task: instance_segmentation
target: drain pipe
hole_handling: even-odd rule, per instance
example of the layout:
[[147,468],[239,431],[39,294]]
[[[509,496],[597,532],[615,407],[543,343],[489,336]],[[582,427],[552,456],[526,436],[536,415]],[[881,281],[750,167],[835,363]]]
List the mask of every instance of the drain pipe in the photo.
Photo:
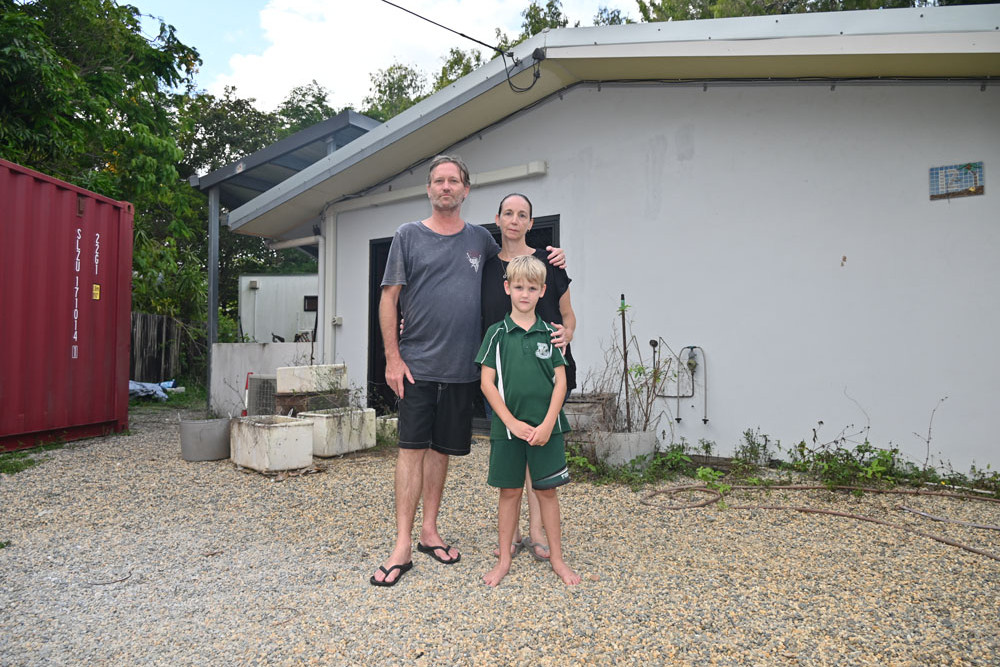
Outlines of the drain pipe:
[[279,250],[310,245],[318,245],[318,289],[317,318],[319,324],[316,328],[317,332],[315,344],[319,352],[318,364],[324,364],[325,322],[325,300],[324,296],[325,280],[325,238],[321,235],[312,236],[280,241],[266,244],[272,250]]

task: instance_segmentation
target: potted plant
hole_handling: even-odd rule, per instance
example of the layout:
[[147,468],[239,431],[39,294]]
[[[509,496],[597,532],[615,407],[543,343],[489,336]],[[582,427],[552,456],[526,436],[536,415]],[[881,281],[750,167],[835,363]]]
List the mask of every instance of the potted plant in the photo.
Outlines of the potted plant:
[[574,402],[590,401],[590,421],[586,428],[585,451],[594,458],[615,466],[624,465],[636,458],[653,454],[659,445],[657,431],[659,424],[667,409],[661,398],[668,393],[666,385],[676,379],[675,358],[673,354],[664,354],[659,340],[650,340],[651,351],[645,354],[631,330],[631,323],[627,318],[629,307],[623,294],[617,312],[621,325],[620,338],[616,332],[611,344],[605,351],[605,364],[597,373],[589,376],[585,385],[589,390]]

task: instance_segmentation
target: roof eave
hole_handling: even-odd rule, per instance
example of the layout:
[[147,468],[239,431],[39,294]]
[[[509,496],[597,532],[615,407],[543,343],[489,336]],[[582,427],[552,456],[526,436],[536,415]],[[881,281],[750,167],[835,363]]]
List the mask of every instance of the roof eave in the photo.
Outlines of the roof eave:
[[[984,6],[850,12],[679,22],[547,31],[519,45],[514,53],[521,61],[514,71],[513,83],[523,89],[532,83],[533,50],[543,47],[547,55],[540,65],[541,76],[527,92],[511,93],[502,60],[496,59],[229,214],[230,227],[242,233],[276,237],[320,215],[325,205],[361,192],[506,117],[566,87],[584,81],[657,81],[739,79],[883,78],[989,78],[1000,76],[1000,27],[1000,4],[988,12]],[[925,13],[938,17],[931,27],[925,19]]]

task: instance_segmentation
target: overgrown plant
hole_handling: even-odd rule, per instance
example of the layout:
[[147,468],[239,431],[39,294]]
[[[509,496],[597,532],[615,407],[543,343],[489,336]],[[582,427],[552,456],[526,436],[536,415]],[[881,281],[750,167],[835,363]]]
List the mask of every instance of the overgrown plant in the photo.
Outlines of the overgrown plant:
[[868,426],[857,433],[865,436],[862,442],[855,444],[845,435],[846,429],[830,442],[820,443],[818,433],[824,422],[818,422],[818,428],[813,430],[813,444],[810,448],[803,440],[791,449],[788,464],[792,469],[809,474],[828,486],[853,486],[894,485],[898,479],[908,477],[906,466],[900,457],[899,448],[882,449],[874,447],[867,438]]
[[691,458],[687,454],[686,447],[681,444],[673,444],[665,451],[637,457],[625,465],[620,467],[610,466],[600,461],[594,462],[584,454],[581,443],[568,439],[566,443],[568,465],[573,476],[578,479],[585,479],[597,484],[614,483],[628,484],[634,489],[660,481],[674,479],[680,474],[691,473]]
[[584,392],[594,394],[608,394],[615,397],[617,407],[604,416],[605,423],[600,425],[601,430],[621,432],[635,432],[656,430],[667,409],[660,397],[666,394],[668,384],[676,379],[675,359],[673,355],[662,353],[656,340],[650,340],[651,352],[645,352],[632,331],[632,321],[626,317],[632,307],[624,301],[624,294],[616,313],[620,319],[620,333],[616,330],[611,338],[612,342],[604,351],[604,362],[599,371],[589,374],[584,384]]
[[746,477],[770,465],[772,454],[769,436],[765,434],[761,434],[759,428],[755,429],[746,429],[742,435],[742,441],[735,449],[732,461],[734,475],[738,477]]

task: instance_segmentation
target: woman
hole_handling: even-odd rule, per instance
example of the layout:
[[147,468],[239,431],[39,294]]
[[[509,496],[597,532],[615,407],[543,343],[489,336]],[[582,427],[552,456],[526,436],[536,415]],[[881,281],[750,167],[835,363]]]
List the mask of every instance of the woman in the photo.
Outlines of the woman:
[[[576,385],[576,370],[569,346],[576,328],[576,318],[572,308],[569,287],[571,281],[564,269],[553,267],[547,262],[548,250],[528,247],[525,236],[533,225],[532,206],[527,197],[513,192],[502,199],[495,220],[501,231],[501,250],[499,255],[488,260],[483,268],[482,293],[483,333],[491,325],[502,320],[511,309],[510,297],[504,290],[506,266],[513,258],[524,255],[534,255],[547,264],[546,291],[539,301],[536,310],[539,316],[554,327],[552,342],[562,350],[567,362],[567,395]],[[529,536],[521,539],[519,527],[510,548],[513,556],[522,548],[527,548],[533,557],[543,561],[549,559],[549,550],[545,543],[538,501],[528,480],[526,487],[529,504]],[[487,416],[491,416],[487,404]]]

